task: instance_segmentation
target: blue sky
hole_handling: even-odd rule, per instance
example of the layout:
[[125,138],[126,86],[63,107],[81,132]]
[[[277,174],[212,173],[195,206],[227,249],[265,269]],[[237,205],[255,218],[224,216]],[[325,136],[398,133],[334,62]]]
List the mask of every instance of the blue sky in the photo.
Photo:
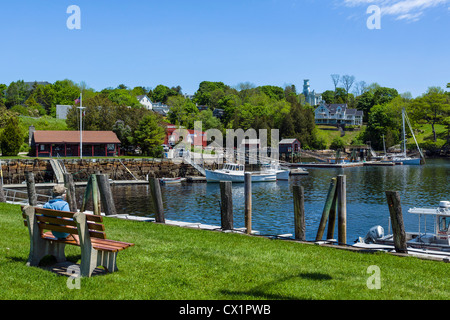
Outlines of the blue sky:
[[[354,75],[357,81],[376,82],[383,86],[396,88],[400,93],[411,92],[414,97],[422,94],[431,86],[445,87],[450,80],[450,0],[230,0],[226,1],[202,0],[144,1],[90,0],[20,0],[12,1],[0,0],[0,28],[2,32],[0,51],[0,83],[9,83],[16,80],[52,82],[68,78],[76,82],[85,81],[87,85],[97,90],[118,85],[155,87],[159,84],[182,87],[183,93],[194,94],[202,80],[221,81],[231,86],[247,81],[256,85],[278,85],[295,84],[300,92],[305,78],[310,80],[312,89],[321,92],[333,88],[330,74]],[[66,11],[69,5],[78,5],[81,11],[81,30],[69,30],[65,24],[70,15]],[[370,30],[365,23],[370,15],[366,11],[370,5],[377,5],[381,10],[381,30]]]

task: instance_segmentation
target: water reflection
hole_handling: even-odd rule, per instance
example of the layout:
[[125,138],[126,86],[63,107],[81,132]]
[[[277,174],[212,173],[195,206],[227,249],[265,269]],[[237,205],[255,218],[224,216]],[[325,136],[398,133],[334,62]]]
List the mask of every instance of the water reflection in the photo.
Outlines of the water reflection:
[[[360,236],[365,236],[370,227],[381,224],[388,231],[389,212],[386,203],[385,190],[395,190],[400,192],[404,214],[405,228],[409,231],[418,231],[418,217],[407,213],[410,207],[436,207],[441,200],[450,200],[448,189],[450,180],[450,161],[439,159],[427,161],[427,166],[359,167],[343,169],[328,169],[310,168],[308,176],[295,176],[289,181],[282,181],[267,183],[253,183],[253,196],[252,221],[253,229],[267,235],[294,233],[292,186],[296,184],[303,186],[305,191],[306,236],[308,240],[314,240],[331,178],[344,173],[347,177],[347,240],[350,244]],[[197,184],[167,185],[162,187],[163,199],[166,219],[197,223],[202,223],[220,226],[220,191],[219,184]],[[149,187],[145,185],[133,185],[129,186],[112,186],[117,212],[154,217],[154,209],[149,196]],[[233,194],[234,222],[235,227],[244,227],[244,184],[234,184],[232,190]],[[85,188],[77,188],[78,197],[80,204]],[[432,231],[433,225],[432,220],[427,220],[427,230]]]

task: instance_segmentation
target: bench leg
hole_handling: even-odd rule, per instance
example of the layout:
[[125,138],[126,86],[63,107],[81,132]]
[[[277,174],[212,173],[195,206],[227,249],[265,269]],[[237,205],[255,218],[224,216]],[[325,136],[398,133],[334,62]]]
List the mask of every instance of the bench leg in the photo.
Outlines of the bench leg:
[[82,249],[81,266],[81,277],[91,277],[92,274],[95,268],[99,266],[103,266],[108,272],[114,272],[118,270],[116,263],[117,252],[111,252],[101,251],[91,248],[83,253]]
[[30,250],[29,257],[27,262],[27,266],[38,266],[40,262],[45,256],[50,255],[55,257],[58,263],[66,261],[65,252],[65,244],[61,243],[56,243],[56,242],[39,239],[30,245]]

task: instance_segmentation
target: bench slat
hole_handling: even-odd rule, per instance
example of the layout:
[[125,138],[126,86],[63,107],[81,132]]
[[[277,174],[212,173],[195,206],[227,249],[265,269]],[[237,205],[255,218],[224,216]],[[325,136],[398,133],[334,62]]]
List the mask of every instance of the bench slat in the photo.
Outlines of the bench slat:
[[[75,227],[77,226],[76,221],[75,221],[71,219],[66,219],[58,217],[57,218],[44,216],[36,216],[37,220],[40,222],[55,224],[60,225],[66,225]],[[90,222],[87,222],[89,230],[98,231],[104,231],[105,229],[104,225],[102,224],[98,224]]]
[[[42,223],[38,223],[38,226],[42,233],[44,230],[48,230],[60,232],[72,234],[78,234],[78,229],[75,227],[63,226],[57,225],[53,225]],[[106,234],[103,232],[90,230],[89,233],[91,237],[96,238],[102,239],[106,239]]]
[[[92,245],[94,249],[99,250],[114,252],[118,252],[123,250],[135,244],[131,243],[123,243],[119,246],[118,241],[103,239],[92,238]],[[62,243],[73,245],[80,246],[80,244],[78,235],[72,235],[74,236],[67,239],[56,239],[51,232],[47,232],[42,235],[44,239]]]
[[[77,223],[72,220],[61,219],[55,220],[51,220],[55,218],[53,218],[41,216],[36,216],[39,222],[43,222],[52,223],[60,225],[62,224],[66,225],[75,226],[76,228],[76,224]],[[88,223],[89,230],[98,231],[105,231],[105,226],[102,224],[100,224],[89,222]],[[28,226],[26,218],[24,221],[23,219],[24,225],[25,227],[29,227]]]
[[[36,207],[35,206],[35,211],[37,214],[41,214],[51,216],[62,217],[73,218],[74,212],[61,211]],[[101,216],[89,214],[84,214],[86,215],[86,219],[91,222],[103,222],[103,217]]]

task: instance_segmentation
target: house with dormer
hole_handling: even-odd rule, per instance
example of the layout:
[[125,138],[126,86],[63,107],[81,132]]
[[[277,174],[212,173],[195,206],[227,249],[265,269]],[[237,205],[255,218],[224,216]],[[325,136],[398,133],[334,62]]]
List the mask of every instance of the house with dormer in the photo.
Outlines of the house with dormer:
[[363,121],[363,111],[355,109],[348,108],[347,104],[326,104],[323,100],[320,105],[315,109],[315,124],[341,125],[362,125]]
[[153,104],[151,100],[149,99],[147,95],[140,95],[136,97],[140,104],[144,106],[146,109],[151,110],[153,109]]

